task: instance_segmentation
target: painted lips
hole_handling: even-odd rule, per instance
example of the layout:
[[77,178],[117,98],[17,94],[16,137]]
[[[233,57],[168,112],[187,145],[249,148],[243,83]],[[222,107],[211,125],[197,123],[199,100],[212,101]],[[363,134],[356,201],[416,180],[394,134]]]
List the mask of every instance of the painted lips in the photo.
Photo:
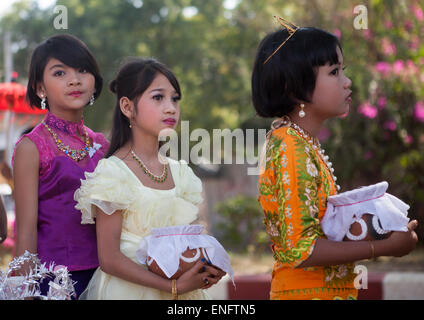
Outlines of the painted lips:
[[74,97],[78,97],[82,95],[82,92],[78,91],[74,91],[69,94],[69,95]]
[[350,103],[352,101],[351,97],[352,93],[351,91],[348,96],[347,96],[345,100]]
[[168,118],[170,119],[167,119],[163,120],[163,122],[169,125],[173,125],[177,122],[176,121],[175,119]]

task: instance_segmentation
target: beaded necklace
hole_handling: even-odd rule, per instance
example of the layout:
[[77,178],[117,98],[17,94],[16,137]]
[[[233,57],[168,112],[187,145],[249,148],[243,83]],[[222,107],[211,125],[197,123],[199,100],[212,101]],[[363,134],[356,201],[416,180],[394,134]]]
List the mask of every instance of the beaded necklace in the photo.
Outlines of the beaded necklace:
[[325,155],[325,150],[321,148],[321,145],[318,139],[313,137],[304,130],[290,119],[288,119],[289,123],[289,126],[299,133],[309,144],[311,144],[315,151],[316,149],[318,153],[318,154],[325,164],[331,175],[333,180],[336,185],[336,187],[337,193],[340,189],[340,186],[336,183],[337,179],[337,178],[334,173],[334,167],[333,169],[332,164],[329,160],[329,159],[328,155]]
[[163,183],[165,182],[167,178],[168,172],[166,164],[163,165],[163,173],[159,176],[156,175],[151,172],[142,161],[135,153],[132,149],[131,152],[131,153],[134,160],[136,160],[142,169],[143,171],[149,178],[158,183]]
[[84,127],[85,141],[85,146],[80,150],[76,150],[71,148],[67,145],[64,144],[58,137],[56,133],[43,121],[42,123],[46,128],[52,135],[55,142],[59,150],[60,150],[73,160],[78,162],[85,158],[89,152],[90,146],[90,140],[87,132]]

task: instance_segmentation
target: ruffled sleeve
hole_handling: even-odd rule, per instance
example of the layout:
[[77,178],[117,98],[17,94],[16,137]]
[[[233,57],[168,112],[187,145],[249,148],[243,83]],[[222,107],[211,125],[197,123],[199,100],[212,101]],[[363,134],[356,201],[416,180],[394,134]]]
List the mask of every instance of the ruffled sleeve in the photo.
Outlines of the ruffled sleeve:
[[179,183],[178,183],[179,196],[197,206],[203,201],[202,192],[202,183],[200,179],[195,175],[193,171],[183,159],[178,162],[179,168]]
[[109,215],[118,210],[125,210],[130,208],[135,201],[137,192],[134,188],[132,181],[134,178],[129,175],[128,171],[122,170],[118,164],[110,158],[108,159],[101,159],[93,172],[85,172],[85,180],[81,179],[81,187],[74,192],[74,200],[77,202],[76,209],[81,211],[82,215],[82,224],[93,224],[96,214],[95,206],[99,207],[102,211]]

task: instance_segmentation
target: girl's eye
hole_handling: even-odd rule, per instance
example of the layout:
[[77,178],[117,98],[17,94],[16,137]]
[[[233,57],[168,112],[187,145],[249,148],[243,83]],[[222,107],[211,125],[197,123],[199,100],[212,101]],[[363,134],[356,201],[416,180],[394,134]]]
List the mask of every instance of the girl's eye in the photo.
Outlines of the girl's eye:
[[172,98],[173,103],[174,102],[176,102],[182,99],[181,98],[180,96],[176,96]]
[[154,96],[153,95],[153,99],[159,101],[161,101],[163,99],[163,95],[159,94]]
[[64,71],[59,70],[55,72],[54,72],[53,76],[57,76],[56,77],[64,75]]
[[338,75],[339,69],[338,67],[334,69],[329,73],[333,75]]

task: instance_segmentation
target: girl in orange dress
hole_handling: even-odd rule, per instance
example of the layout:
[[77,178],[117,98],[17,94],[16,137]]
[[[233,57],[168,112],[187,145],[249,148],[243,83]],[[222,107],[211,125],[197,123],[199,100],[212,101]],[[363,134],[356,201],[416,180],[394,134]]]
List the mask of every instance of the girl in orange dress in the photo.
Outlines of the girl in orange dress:
[[411,221],[408,225],[408,232],[394,232],[386,240],[341,242],[327,240],[320,224],[326,209],[327,198],[340,190],[332,165],[316,137],[325,120],[343,115],[348,112],[351,99],[351,81],[344,73],[342,49],[337,37],[325,31],[315,28],[300,28],[277,17],[284,29],[269,34],[263,39],[258,48],[252,75],[252,101],[259,116],[266,117],[276,117],[267,138],[259,184],[259,200],[264,212],[264,223],[270,238],[275,262],[272,274],[270,299],[356,299],[354,261],[382,256],[401,256],[410,252],[416,245],[417,237],[414,231],[418,221]]

